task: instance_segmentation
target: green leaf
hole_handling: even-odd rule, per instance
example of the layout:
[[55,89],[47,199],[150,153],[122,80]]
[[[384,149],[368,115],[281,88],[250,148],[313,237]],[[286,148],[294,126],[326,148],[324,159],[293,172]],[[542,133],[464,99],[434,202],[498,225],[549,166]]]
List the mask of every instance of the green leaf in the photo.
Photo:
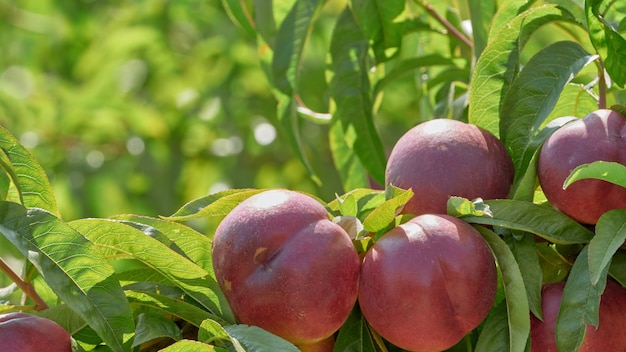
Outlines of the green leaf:
[[150,314],[145,312],[139,314],[136,319],[137,323],[136,324],[135,335],[132,347],[134,348],[144,343],[160,337],[167,337],[177,341],[182,339],[182,334],[180,329],[174,321],[158,314]]
[[609,272],[610,275],[623,286],[626,286],[626,251],[619,251],[614,254],[612,259],[610,263]]
[[544,48],[532,57],[510,87],[502,102],[499,130],[501,139],[506,146],[510,153],[516,170],[516,180],[520,179],[526,171],[535,152],[549,135],[541,131],[561,92],[569,81],[576,76],[581,69],[594,60],[597,56],[588,54],[579,44],[569,41],[560,41],[552,44]]
[[205,344],[201,342],[193,340],[181,340],[163,349],[159,350],[161,352],[229,352],[229,350]]
[[564,289],[555,330],[557,346],[560,351],[578,351],[584,339],[587,323],[597,326],[598,320],[600,297],[606,285],[606,269],[602,274],[603,279],[598,281],[596,285],[592,285],[589,270],[588,247],[585,247],[579,254],[574,263]]
[[216,340],[226,340],[230,341],[230,337],[224,328],[220,324],[215,321],[210,319],[206,319],[200,324],[198,334],[198,340],[207,343],[212,343]]
[[272,65],[273,79],[274,87],[287,96],[293,96],[299,84],[299,65],[302,57],[302,53],[316,16],[317,16],[323,2],[319,0],[298,0],[294,4],[290,11],[282,22],[277,32]]
[[491,18],[491,25],[489,29],[488,41],[496,40],[497,34],[504,30],[506,30],[514,20],[517,20],[519,15],[523,14],[535,1],[521,0],[510,0],[506,1],[497,1],[499,7],[498,7],[494,17]]
[[483,324],[474,350],[482,352],[495,352],[510,351],[510,335],[506,302],[502,302],[490,311]]
[[459,217],[470,215],[477,216],[493,216],[488,206],[484,203],[482,199],[471,200],[461,197],[453,196],[448,199],[447,204],[447,213],[452,216]]
[[162,217],[165,219],[177,221],[199,218],[210,216],[225,216],[240,203],[244,200],[255,194],[262,192],[262,189],[231,189],[212,194],[190,201],[184,205],[172,215]]
[[296,154],[298,158],[307,171],[311,179],[315,184],[320,185],[322,184],[320,180],[312,166],[306,153],[304,144],[302,140],[302,135],[300,127],[300,120],[298,116],[298,106],[297,99],[293,96],[288,96],[276,91],[274,93],[278,101],[277,116],[282,130],[286,133],[287,141]]
[[338,197],[334,200],[327,204],[329,208],[334,211],[338,211],[340,208],[339,202],[348,198],[353,198],[356,202],[357,209],[356,216],[362,219],[366,215],[385,201],[386,201],[386,196],[385,191],[377,190],[366,188],[356,188]]
[[494,232],[482,226],[475,226],[487,242],[495,256],[501,273],[506,300],[508,328],[509,328],[509,351],[514,352],[524,352],[530,333],[530,325],[529,306],[523,278],[518,264],[512,252],[505,242]]
[[121,287],[115,278],[113,269],[95,246],[64,222],[45,210],[35,208],[27,209],[15,203],[0,202],[0,232],[34,265],[46,282],[54,291],[58,297],[80,315],[114,351],[125,351],[123,335],[132,332],[134,328],[131,312]]
[[99,219],[82,219],[73,221],[70,225],[90,240],[99,246],[107,256],[125,255],[138,260],[154,270],[155,272],[169,280],[210,312],[228,322],[235,322],[234,317],[226,300],[215,279],[205,270],[185,257],[177,253],[166,246],[135,228],[113,220]]
[[236,0],[222,0],[222,4],[226,12],[234,23],[238,24],[241,28],[245,30],[248,35],[252,36],[256,36],[256,32],[253,26],[252,19],[250,16],[251,9],[247,5],[246,1]]
[[605,273],[613,256],[624,243],[626,239],[626,209],[613,209],[603,214],[597,222],[595,230],[596,234],[589,244],[588,254],[589,260],[589,269],[592,284],[596,285]]
[[224,326],[224,328],[231,338],[233,340],[240,343],[245,349],[245,351],[254,352],[273,352],[277,351],[286,352],[299,352],[298,348],[289,342],[275,335],[268,332],[260,327],[240,324],[242,325],[234,325]]
[[585,10],[588,26],[588,30],[589,36],[594,47],[603,60],[605,68],[614,83],[623,88],[626,83],[626,57],[623,55],[626,50],[626,39],[619,34],[605,19],[600,9],[603,0],[590,0],[585,2]]
[[534,234],[554,243],[566,244],[575,243],[588,243],[594,235],[594,233],[567,216],[550,207],[538,205],[528,201],[506,200],[489,200],[485,202],[490,208],[493,213],[493,217],[465,216],[461,218],[466,222],[488,225],[498,226],[513,230],[517,230]]
[[[573,20],[566,12],[552,5],[543,5],[530,8],[510,20],[508,15],[501,21],[501,25],[492,26],[489,42],[478,60],[470,85],[469,108],[469,122],[484,128],[499,137],[499,127],[500,109],[504,98],[519,69],[519,56],[521,50],[531,34],[544,24],[558,20]],[[520,0],[514,2],[519,4]]]
[[341,123],[333,123],[329,131],[329,145],[332,152],[333,161],[341,178],[344,191],[367,187],[369,186],[368,173],[366,169],[352,148],[354,138],[354,130],[348,131],[349,135],[346,135]]
[[[374,125],[373,116],[373,107],[369,76],[370,69],[369,58],[369,44],[351,11],[347,7],[340,15],[332,34],[330,52],[334,74],[330,84],[331,95],[336,105],[332,124],[340,124],[346,143],[358,157],[360,162],[367,170],[376,182],[384,184],[386,160],[382,144]],[[341,175],[345,183],[348,175]],[[346,169],[339,164],[338,169]]]
[[536,246],[536,242],[534,236],[512,231],[512,235],[508,235],[503,238],[511,250],[518,264],[523,279],[530,310],[536,317],[542,319],[541,294],[543,277]]
[[571,263],[565,260],[565,258],[557,251],[556,246],[546,242],[536,243],[536,249],[539,259],[544,283],[559,282],[564,280],[567,276],[571,269]]
[[20,201],[26,208],[40,208],[48,211],[58,216],[59,215],[55,197],[52,187],[45,172],[33,155],[25,148],[4,128],[0,126],[0,165],[8,175],[19,192]]
[[394,188],[398,193],[378,206],[372,211],[367,216],[363,221],[364,229],[369,232],[378,232],[394,224],[396,218],[407,202],[412,198],[414,194],[412,190],[401,190],[394,187]]
[[598,109],[598,102],[592,91],[583,85],[580,84],[568,83],[562,91],[556,104],[546,121],[552,121],[557,118],[566,116],[579,117],[584,117],[590,112]]
[[616,162],[596,161],[594,162],[580,165],[575,168],[566,179],[563,185],[563,189],[565,189],[575,182],[583,179],[592,178],[606,181],[620,186],[626,188],[626,166]]
[[209,237],[189,227],[182,224],[161,219],[144,216],[125,214],[127,215],[117,215],[111,218],[122,221],[132,226],[137,224],[145,226],[138,229],[145,233],[157,232],[168,239],[171,243],[167,246],[172,246],[181,251],[185,256],[208,272],[214,278],[211,249],[212,243]]
[[334,351],[368,352],[376,352],[376,344],[373,339],[367,322],[362,315],[356,306],[340,329],[336,338]]
[[[376,82],[373,91],[373,96],[376,97],[381,93],[386,85],[402,76],[424,67],[441,66],[449,66],[461,68],[466,62],[466,60],[455,58],[446,57],[438,54],[431,54],[423,56],[406,58],[398,62],[396,66],[386,74],[383,78]],[[467,72],[463,71],[462,77],[467,77]],[[428,82],[430,85],[434,83],[431,78]]]
[[496,13],[496,0],[470,0],[468,3],[470,14],[470,19],[472,26],[472,35],[474,46],[474,57],[478,58],[487,44],[489,32],[489,29]]
[[222,319],[190,303],[185,302],[178,298],[178,299],[167,297],[156,292],[150,292],[147,290],[139,291],[135,285],[126,286],[126,294],[130,303],[134,308],[141,307],[146,307],[159,310],[167,314],[178,317],[190,323],[195,326],[199,327],[205,319]]
[[405,2],[399,1],[373,0],[352,0],[352,7],[355,16],[363,31],[370,42],[377,62],[385,62],[399,52],[401,44],[402,33],[401,28],[396,21],[397,17],[401,15],[404,10]]

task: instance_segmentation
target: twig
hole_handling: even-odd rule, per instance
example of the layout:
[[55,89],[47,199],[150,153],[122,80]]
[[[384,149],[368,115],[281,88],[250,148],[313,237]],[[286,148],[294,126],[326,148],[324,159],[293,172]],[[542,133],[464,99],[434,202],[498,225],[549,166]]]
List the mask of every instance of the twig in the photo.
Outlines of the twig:
[[416,0],[418,3],[420,5],[432,16],[449,31],[452,35],[458,39],[464,44],[470,48],[473,48],[473,42],[436,11],[427,1],[423,0]]
[[24,293],[35,302],[35,310],[43,310],[48,308],[47,304],[37,293],[32,285],[27,283],[8,265],[4,259],[0,258],[0,271],[4,272]]

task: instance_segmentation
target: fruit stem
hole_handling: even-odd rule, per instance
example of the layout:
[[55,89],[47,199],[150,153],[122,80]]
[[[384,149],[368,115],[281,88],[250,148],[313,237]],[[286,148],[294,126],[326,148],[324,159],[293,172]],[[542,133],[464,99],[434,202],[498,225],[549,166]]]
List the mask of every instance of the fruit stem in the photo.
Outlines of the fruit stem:
[[32,285],[25,282],[8,264],[4,259],[0,258],[0,271],[4,272],[24,293],[35,302],[35,310],[43,310],[48,308],[47,304],[37,293]]
[[447,20],[443,17],[433,8],[431,4],[424,0],[415,0],[420,5],[432,16],[441,24],[445,27],[448,32],[458,39],[464,44],[470,48],[473,48],[473,42],[467,37],[463,34]]

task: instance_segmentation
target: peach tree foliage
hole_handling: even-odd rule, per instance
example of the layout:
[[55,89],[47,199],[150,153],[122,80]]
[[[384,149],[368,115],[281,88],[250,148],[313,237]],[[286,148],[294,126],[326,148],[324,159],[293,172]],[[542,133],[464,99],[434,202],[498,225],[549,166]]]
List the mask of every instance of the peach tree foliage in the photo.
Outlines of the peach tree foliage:
[[[504,142],[515,164],[515,179],[508,199],[479,201],[451,198],[447,212],[475,226],[486,240],[497,261],[500,277],[496,303],[484,322],[450,351],[524,351],[529,340],[530,314],[541,317],[541,283],[567,279],[557,326],[557,343],[563,351],[575,351],[582,343],[587,323],[597,324],[599,299],[609,276],[626,286],[626,253],[619,248],[626,238],[626,210],[613,210],[605,213],[594,227],[584,226],[548,206],[537,186],[536,167],[538,151],[548,135],[571,118],[579,118],[602,106],[624,111],[626,74],[626,7],[618,1],[471,1],[437,5],[422,1],[354,0],[346,2],[307,0],[277,1],[221,1],[234,22],[256,39],[259,60],[273,89],[283,135],[317,184],[323,185],[310,160],[327,156],[311,155],[303,141],[304,122],[324,125],[334,164],[345,189],[334,199],[321,200],[332,214],[355,222],[355,247],[363,253],[389,229],[407,220],[396,212],[415,194],[388,185],[384,190],[371,189],[371,180],[383,186],[388,139],[398,137],[384,135],[385,118],[392,118],[393,94],[408,87],[416,100],[403,118],[411,124],[432,118],[454,118],[486,128]],[[1,297],[22,290],[25,300],[0,304],[0,311],[26,310],[56,320],[71,333],[81,350],[145,351],[155,342],[170,341],[163,351],[297,351],[293,345],[255,326],[238,325],[212,273],[211,238],[184,223],[195,218],[220,218],[259,189],[233,189],[191,200],[170,216],[152,217],[132,214],[64,221],[58,210],[51,185],[37,160],[5,129],[0,130],[0,195],[0,232],[27,260],[23,273],[14,273],[2,259],[0,267],[15,283],[0,291]],[[335,350],[379,351],[399,349],[382,340],[355,309],[337,334]],[[626,187],[626,168],[620,164],[600,162],[582,166],[573,172],[565,185],[584,178],[599,178]],[[306,82],[313,77],[324,82],[313,91]],[[185,333],[190,329],[198,329],[197,340]]]

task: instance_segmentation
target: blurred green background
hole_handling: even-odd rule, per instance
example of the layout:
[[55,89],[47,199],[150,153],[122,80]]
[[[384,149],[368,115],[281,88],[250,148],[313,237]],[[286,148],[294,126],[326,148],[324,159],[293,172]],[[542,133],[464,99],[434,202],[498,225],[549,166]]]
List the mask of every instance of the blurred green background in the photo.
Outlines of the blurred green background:
[[14,1],[0,0],[0,123],[31,151],[46,171],[53,185],[62,216],[66,220],[88,217],[104,217],[121,213],[132,213],[151,216],[169,215],[188,201],[225,188],[266,187],[283,187],[313,193],[329,201],[342,190],[328,151],[325,126],[304,122],[305,141],[315,155],[315,167],[324,181],[322,186],[314,185],[276,127],[276,103],[259,63],[255,39],[232,22],[218,1],[195,0],[109,1],[81,0],[48,0]]

